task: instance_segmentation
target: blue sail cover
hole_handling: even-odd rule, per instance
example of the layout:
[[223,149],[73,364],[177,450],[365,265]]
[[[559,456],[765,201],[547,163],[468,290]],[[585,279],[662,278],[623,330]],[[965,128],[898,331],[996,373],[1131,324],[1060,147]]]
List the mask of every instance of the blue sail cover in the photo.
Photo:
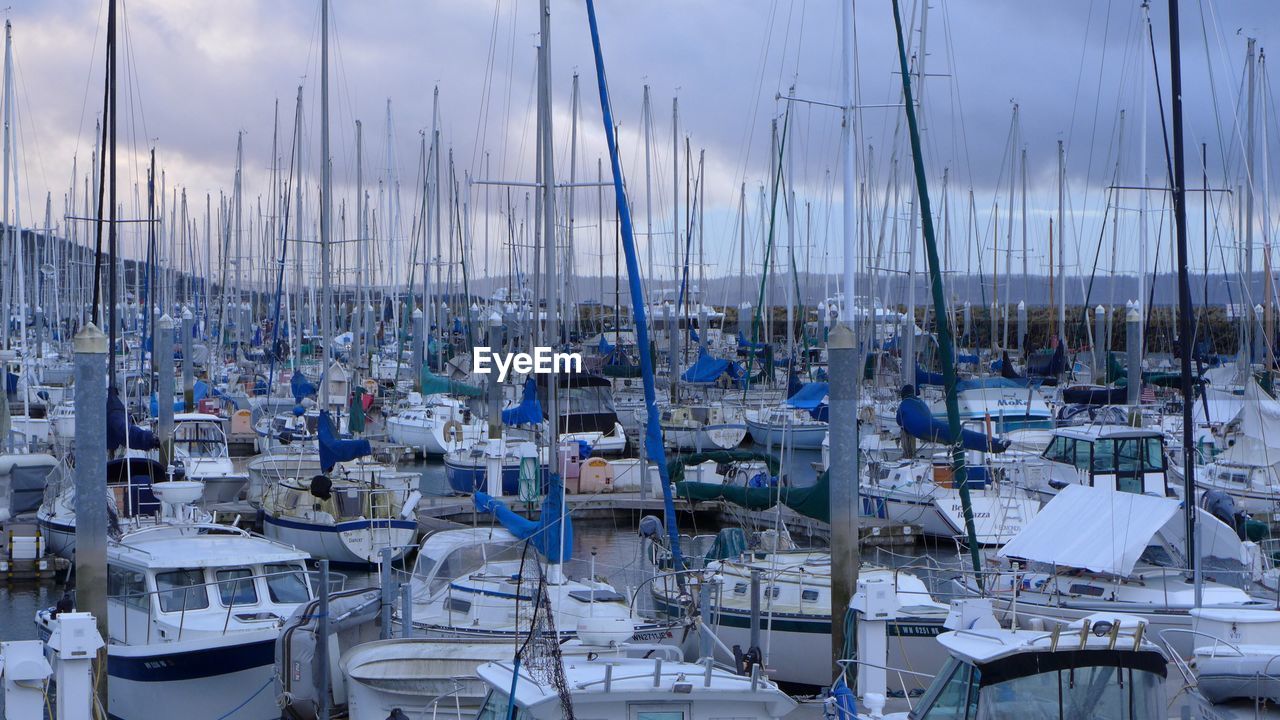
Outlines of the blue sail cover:
[[[896,419],[901,428],[913,437],[926,441],[947,445],[952,444],[953,440],[948,422],[934,417],[926,403],[918,397],[910,397],[902,400],[896,414]],[[968,450],[1000,453],[1007,449],[1009,441],[992,438],[976,431],[961,429],[961,439],[963,447]]]
[[915,381],[917,386],[929,385],[938,386],[944,386],[943,374],[932,372],[924,370],[917,366],[915,376]]
[[347,461],[372,454],[371,443],[366,438],[345,440],[338,439],[332,426],[328,411],[321,411],[319,415],[317,438],[322,471],[327,473],[339,462]]
[[[209,396],[209,386],[204,382],[200,380],[196,380],[193,387],[193,402],[197,403]],[[158,393],[152,393],[150,397],[149,405],[150,417],[158,417]],[[174,400],[173,407],[175,412],[183,412],[185,409],[185,399],[179,397]]]
[[742,376],[742,366],[724,359],[716,358],[704,349],[700,349],[698,359],[680,376],[684,382],[695,383],[713,383],[726,373],[735,381]]
[[304,398],[317,394],[317,388],[305,376],[302,372],[298,371],[292,375],[290,383],[292,394],[296,402],[300,403]]
[[118,390],[113,388],[109,392],[107,402],[107,444],[109,453],[126,445],[131,449],[146,451],[158,448],[160,444],[154,433],[150,432],[128,422],[127,414],[123,403],[119,397]]
[[[521,516],[508,508],[502,501],[480,491],[474,492],[473,503],[478,511],[492,514],[504,528],[520,539],[529,541],[549,563],[562,563],[571,559],[573,542],[572,523],[562,504],[562,485],[557,475],[552,474],[549,490],[542,503],[539,522]],[[564,544],[561,546],[562,520]]]
[[615,345],[610,345],[607,340],[604,333],[601,333],[598,348],[598,353],[603,357],[608,357],[612,355],[615,349]]
[[738,348],[743,349],[764,350],[768,345],[768,343],[762,342],[752,342],[747,340],[741,330],[737,335],[737,344]]
[[812,382],[804,385],[785,402],[792,407],[811,411],[818,407],[829,393],[829,384],[825,382]]
[[522,400],[518,406],[503,411],[501,420],[504,425],[513,426],[541,423],[543,419],[543,411],[537,393],[535,381],[532,376],[527,379],[523,389]]

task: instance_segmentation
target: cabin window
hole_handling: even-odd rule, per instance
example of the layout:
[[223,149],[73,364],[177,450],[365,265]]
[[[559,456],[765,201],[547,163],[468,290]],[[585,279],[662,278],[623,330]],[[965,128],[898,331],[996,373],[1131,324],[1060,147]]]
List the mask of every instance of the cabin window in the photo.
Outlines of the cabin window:
[[1144,442],[1145,453],[1144,454],[1144,468],[1146,472],[1163,472],[1165,469],[1165,461],[1163,449],[1163,445],[1160,438],[1156,437],[1147,437]]
[[108,580],[108,596],[122,602],[127,606],[146,610],[148,604],[148,600],[144,574],[140,571],[123,567],[113,567],[109,569]]
[[446,603],[446,607],[450,612],[454,612],[462,614],[466,614],[470,612],[471,606],[471,602],[467,599],[450,596]]
[[920,716],[921,720],[972,720],[977,717],[978,685],[980,673],[971,665],[950,660],[951,671],[948,676],[946,666],[938,678],[946,677],[946,681],[940,684],[935,681],[933,696],[928,702],[928,706],[924,713]]
[[818,600],[819,594],[818,590],[802,590],[801,597],[802,601],[813,602]]
[[288,564],[268,564],[264,567],[269,595],[272,602],[281,604],[302,603],[310,599],[306,576],[300,567]]
[[1044,453],[1044,457],[1048,460],[1058,462],[1071,463],[1071,455],[1067,448],[1068,439],[1061,436],[1056,436],[1052,440]]
[[[981,690],[980,713],[968,716],[977,720],[992,720],[1007,718],[1111,718],[1120,719],[1153,718],[1167,715],[1161,675],[1150,671],[1129,667],[1116,667],[1113,660],[1079,661],[1072,667],[1025,675],[986,685]],[[1025,659],[1027,669],[1036,667],[1036,659]]]
[[178,612],[204,609],[210,606],[202,569],[179,569],[155,574],[156,584],[162,612]]
[[745,595],[748,589],[748,584],[745,582],[739,582],[734,585],[734,594]]
[[1073,454],[1067,462],[1078,468],[1084,469],[1090,466],[1092,450],[1092,443],[1077,439],[1074,443],[1074,449]]
[[215,574],[218,584],[218,590],[221,604],[225,607],[236,605],[256,605],[258,599],[253,574],[249,568],[219,569]]
[[1115,471],[1115,449],[1113,439],[1100,439],[1094,445],[1093,449],[1092,470],[1096,472],[1110,473]]
[[513,719],[509,715],[510,698],[506,693],[498,690],[490,690],[481,709],[476,716],[476,720],[528,720],[531,716],[525,709],[516,707]]
[[174,430],[174,442],[184,449],[188,457],[197,458],[215,458],[223,455],[224,448],[221,430],[207,422],[184,422],[178,424]]
[[363,505],[361,495],[358,489],[353,488],[338,490],[333,495],[337,510],[337,514],[339,518],[354,518],[363,515]]

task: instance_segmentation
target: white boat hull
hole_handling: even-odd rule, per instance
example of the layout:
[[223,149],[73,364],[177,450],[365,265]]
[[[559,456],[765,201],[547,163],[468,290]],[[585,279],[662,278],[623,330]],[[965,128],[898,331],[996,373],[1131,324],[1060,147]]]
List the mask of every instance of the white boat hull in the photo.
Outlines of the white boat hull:
[[330,525],[308,522],[300,519],[279,517],[264,513],[264,536],[291,545],[310,554],[314,559],[327,559],[335,563],[358,565],[370,565],[380,561],[381,547],[391,547],[395,550],[393,559],[399,559],[414,541],[417,529],[417,520],[353,520]]

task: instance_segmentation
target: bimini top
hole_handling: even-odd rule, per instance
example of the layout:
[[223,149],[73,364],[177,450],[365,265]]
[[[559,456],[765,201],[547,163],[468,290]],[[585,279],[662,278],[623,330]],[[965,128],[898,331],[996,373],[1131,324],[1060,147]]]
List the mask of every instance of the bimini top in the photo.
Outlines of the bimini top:
[[229,526],[210,524],[189,524],[185,525],[156,525],[131,532],[108,546],[109,559],[156,569],[217,567],[304,561],[310,559],[309,554],[291,546]]

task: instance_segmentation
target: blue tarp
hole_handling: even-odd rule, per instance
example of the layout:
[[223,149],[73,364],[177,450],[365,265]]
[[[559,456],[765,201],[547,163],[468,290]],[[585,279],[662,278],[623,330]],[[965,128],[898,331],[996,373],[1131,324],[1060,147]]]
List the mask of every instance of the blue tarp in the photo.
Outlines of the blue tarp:
[[[193,403],[197,403],[209,396],[209,386],[204,382],[200,380],[196,380],[193,387]],[[152,393],[150,397],[149,405],[150,417],[158,417],[158,393]],[[173,404],[174,412],[181,412],[185,411],[185,399],[181,397],[176,397]]]
[[128,422],[127,414],[123,402],[119,399],[118,390],[112,389],[109,393],[107,401],[107,441],[108,451],[111,452],[127,444],[130,449],[146,451],[158,448],[160,444],[154,433],[150,432]]
[[697,383],[713,383],[726,373],[735,380],[741,376],[742,370],[740,366],[727,360],[714,357],[704,349],[700,349],[698,359],[680,376],[684,382]]
[[292,375],[290,383],[292,394],[296,402],[300,402],[305,398],[316,394],[317,388],[305,376],[302,372],[298,371]]
[[811,411],[818,407],[829,393],[829,384],[824,382],[813,382],[803,386],[786,401],[791,407]]
[[530,376],[524,385],[521,403],[516,407],[502,411],[502,424],[511,426],[541,423],[543,419],[543,411],[537,393],[535,380]]
[[601,332],[598,348],[599,354],[603,357],[607,357],[612,355],[615,349],[615,346],[609,344],[604,334]]
[[[912,436],[925,441],[948,445],[952,444],[953,438],[948,423],[934,417],[927,405],[921,398],[912,396],[902,400],[896,414],[896,419],[901,428]],[[982,433],[961,429],[961,441],[965,449],[986,452],[1003,452],[1008,446],[1008,441],[989,438]]]
[[[549,563],[563,563],[571,559],[573,542],[572,523],[562,504],[562,484],[557,474],[550,477],[549,491],[543,499],[539,521],[534,521],[521,516],[511,510],[501,501],[479,491],[473,495],[473,503],[478,511],[492,514],[502,526],[518,538],[530,542]],[[561,546],[561,534],[565,542]]]
[[358,439],[344,440],[338,439],[332,426],[328,411],[321,411],[319,415],[317,438],[322,471],[328,473],[339,462],[348,461],[371,454],[372,450],[370,442],[366,439]]
[[975,354],[957,353],[957,362],[960,363],[977,364],[979,361],[979,356]]

